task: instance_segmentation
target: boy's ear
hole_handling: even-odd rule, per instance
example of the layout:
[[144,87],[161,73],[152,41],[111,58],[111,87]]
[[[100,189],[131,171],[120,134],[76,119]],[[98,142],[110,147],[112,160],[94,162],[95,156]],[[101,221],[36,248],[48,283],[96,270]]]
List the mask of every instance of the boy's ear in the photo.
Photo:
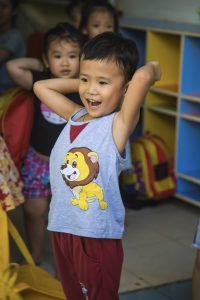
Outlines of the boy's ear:
[[43,53],[42,56],[42,60],[46,69],[47,68],[49,67],[48,60],[47,60],[45,55]]
[[124,89],[124,96],[126,94],[129,84],[129,82],[125,84]]

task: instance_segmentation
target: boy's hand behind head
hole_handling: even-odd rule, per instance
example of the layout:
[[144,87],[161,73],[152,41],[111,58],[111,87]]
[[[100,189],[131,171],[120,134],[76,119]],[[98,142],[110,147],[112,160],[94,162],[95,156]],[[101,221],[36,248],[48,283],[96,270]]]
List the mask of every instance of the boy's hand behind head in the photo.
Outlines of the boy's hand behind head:
[[154,74],[154,81],[159,81],[161,78],[161,70],[160,63],[157,61],[150,61],[148,64],[152,66]]
[[146,87],[148,87],[150,88],[155,82],[160,80],[161,76],[161,72],[160,63],[157,61],[151,61],[146,64],[138,69],[137,70],[133,76],[133,78],[139,80],[139,82],[144,81],[142,82],[146,82]]

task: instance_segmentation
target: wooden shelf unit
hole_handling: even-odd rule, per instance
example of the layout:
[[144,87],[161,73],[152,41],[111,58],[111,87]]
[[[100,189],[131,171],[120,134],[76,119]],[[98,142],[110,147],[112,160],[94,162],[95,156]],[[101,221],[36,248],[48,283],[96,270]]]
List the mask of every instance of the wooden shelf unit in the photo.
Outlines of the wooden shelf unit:
[[164,22],[156,20],[138,19],[123,19],[121,22],[121,33],[125,36],[134,40],[138,46],[140,57],[139,67],[149,60],[159,60],[162,70],[162,79],[154,86],[153,86],[148,94],[143,108],[140,129],[137,134],[148,131],[158,135],[162,137],[168,145],[175,162],[176,186],[176,191],[175,196],[180,199],[187,202],[200,207],[200,29],[199,25],[186,24],[171,22]]

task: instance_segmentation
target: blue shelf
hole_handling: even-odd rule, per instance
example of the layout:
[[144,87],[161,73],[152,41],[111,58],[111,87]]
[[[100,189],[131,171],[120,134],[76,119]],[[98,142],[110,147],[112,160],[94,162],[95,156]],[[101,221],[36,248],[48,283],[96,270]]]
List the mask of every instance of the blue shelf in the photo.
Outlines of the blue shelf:
[[[187,172],[188,175],[195,173],[196,175],[196,171],[200,170],[200,123],[189,121],[191,120],[180,119],[179,123],[178,134],[178,139],[177,144],[178,142],[177,161],[177,172],[180,173],[185,173],[185,170],[189,170]],[[198,175],[197,173],[198,178],[200,178],[200,171]]]
[[193,34],[195,33],[200,34],[200,26],[197,24],[184,23],[176,22],[170,22],[158,20],[151,19],[133,18],[123,18],[119,24],[123,27],[127,26],[135,28],[149,29],[153,29],[158,30],[158,29],[177,32],[189,33]]
[[199,96],[200,98],[200,61],[199,57],[200,51],[200,38],[194,37],[190,37],[186,36],[184,40],[183,46],[183,50],[182,71],[181,92],[181,93],[187,95],[195,96]]
[[180,113],[182,113],[190,115],[199,116],[200,118],[200,103],[193,101],[188,101],[187,99],[185,100],[186,99],[181,99],[180,108]]
[[191,201],[193,200],[200,204],[200,185],[195,184],[186,180],[185,180],[178,178],[177,179],[177,183],[176,181],[177,188],[176,192],[178,196],[185,198],[185,200]]
[[132,30],[120,28],[120,33],[125,37],[134,40],[135,44],[136,43],[139,53],[139,62],[138,67],[139,67],[145,64],[146,50],[145,52],[146,36],[146,32],[142,30]]

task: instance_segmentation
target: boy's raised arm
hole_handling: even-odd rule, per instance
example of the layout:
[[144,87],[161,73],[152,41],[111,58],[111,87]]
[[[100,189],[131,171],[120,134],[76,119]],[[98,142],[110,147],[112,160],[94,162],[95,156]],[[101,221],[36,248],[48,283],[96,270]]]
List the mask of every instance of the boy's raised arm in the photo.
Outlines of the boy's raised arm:
[[13,81],[19,86],[27,90],[31,90],[32,89],[33,81],[32,71],[41,71],[44,69],[42,61],[36,58],[17,58],[19,59],[14,59],[7,62],[6,66],[8,73]]
[[65,94],[78,92],[79,80],[80,79],[74,79],[54,78],[56,79],[51,79],[38,81],[35,83],[33,88],[36,95],[40,100],[44,103],[53,111],[65,119],[68,120],[71,115],[78,110],[81,106],[75,103],[63,95]]
[[131,134],[137,123],[139,118],[140,109],[150,88],[156,81],[160,80],[161,75],[161,71],[159,62],[155,61],[151,61],[136,71],[128,85],[128,87],[124,99],[123,103],[114,123],[113,135],[119,151],[123,151],[126,142],[130,134]]

